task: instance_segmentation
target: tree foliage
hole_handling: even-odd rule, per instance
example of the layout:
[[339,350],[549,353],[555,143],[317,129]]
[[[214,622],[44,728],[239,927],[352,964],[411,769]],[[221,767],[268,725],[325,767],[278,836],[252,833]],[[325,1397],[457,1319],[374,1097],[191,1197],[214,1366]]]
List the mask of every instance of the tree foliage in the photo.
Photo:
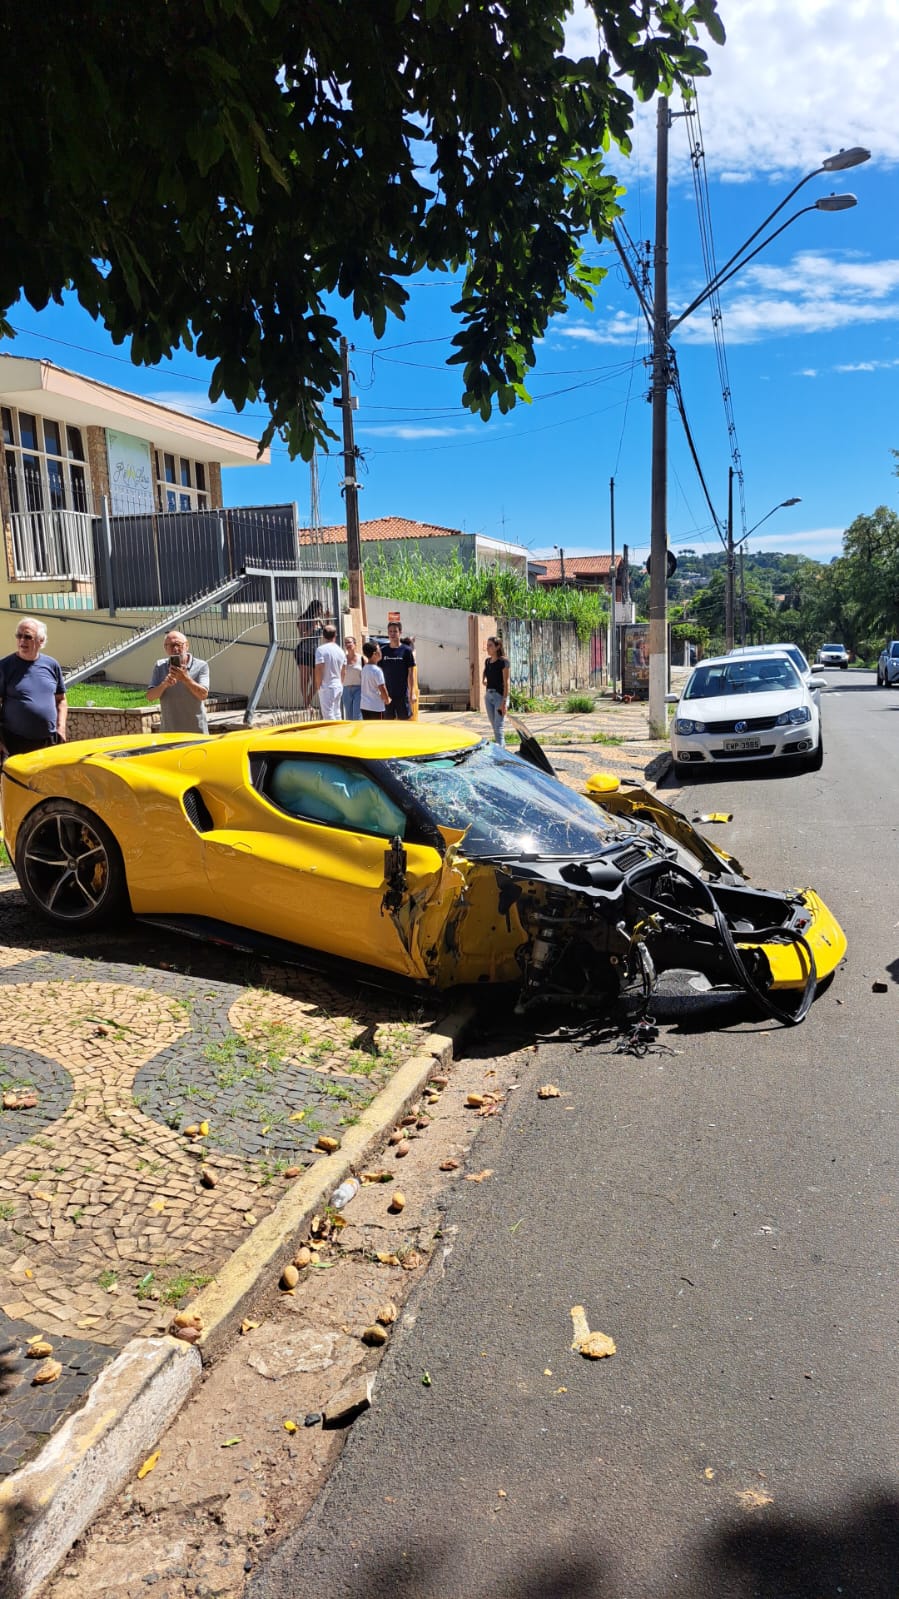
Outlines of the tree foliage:
[[147,6],[132,0],[6,6],[0,25],[0,210],[4,218],[0,264],[0,335],[12,332],[5,315],[21,294],[38,311],[70,290],[139,363],[155,363],[183,345],[214,361],[210,396],[227,396],[237,409],[262,398],[272,413],[264,443],[278,430],[306,458],[327,429],[321,408],[339,372],[339,330],[333,296],[382,336],[389,313],[402,318],[409,278],[425,269],[462,270],[452,362],[462,367],[462,402],[483,417],[514,405],[548,321],[571,296],[589,304],[601,275],[580,254],[584,234],[606,235],[617,212],[618,182],[605,163],[613,144],[627,154],[634,102],[708,71],[701,36],[724,42],[715,0],[590,0],[600,30],[597,54],[575,61],[564,53],[563,24],[572,0],[290,0],[170,0]]

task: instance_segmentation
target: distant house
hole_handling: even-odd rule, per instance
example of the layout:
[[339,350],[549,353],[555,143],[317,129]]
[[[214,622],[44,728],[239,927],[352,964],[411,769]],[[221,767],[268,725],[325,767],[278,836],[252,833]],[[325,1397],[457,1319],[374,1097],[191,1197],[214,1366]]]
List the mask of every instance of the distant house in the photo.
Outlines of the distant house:
[[[569,586],[581,589],[610,591],[611,555],[566,556],[562,559],[546,559],[542,561],[542,570],[536,577],[537,586],[547,588]],[[622,556],[615,557],[616,580],[616,598],[619,603],[623,600],[622,585],[624,574],[624,564]]]
[[[222,467],[268,462],[268,451],[259,457],[257,441],[145,398],[60,368],[48,361],[0,354],[0,514],[5,556],[0,562],[0,604],[90,609],[98,602],[97,587],[103,580],[98,555],[99,521],[104,502],[114,523],[124,518],[139,524],[138,544],[128,558],[132,563],[146,554],[147,564],[165,564],[165,548],[178,545],[177,518],[195,522],[222,507]],[[167,522],[168,547],[158,539],[158,523]]]
[[[378,546],[387,559],[402,555],[420,554],[427,561],[448,562],[456,553],[467,570],[496,566],[511,568],[526,576],[528,567],[528,551],[522,546],[513,542],[395,516],[388,516],[361,522],[360,529],[363,553],[375,554],[373,546]],[[322,545],[333,547],[340,570],[346,570],[346,528],[342,523],[312,530],[300,530],[301,559],[312,565],[320,556]]]

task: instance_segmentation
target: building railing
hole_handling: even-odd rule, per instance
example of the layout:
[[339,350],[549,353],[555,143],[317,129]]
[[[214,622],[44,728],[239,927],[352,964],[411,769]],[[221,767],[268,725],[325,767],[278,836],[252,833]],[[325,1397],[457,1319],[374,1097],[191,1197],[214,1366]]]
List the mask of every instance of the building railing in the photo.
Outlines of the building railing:
[[85,512],[63,509],[45,509],[12,513],[9,518],[13,557],[13,579],[18,581],[30,579],[59,579],[93,582],[93,517]]

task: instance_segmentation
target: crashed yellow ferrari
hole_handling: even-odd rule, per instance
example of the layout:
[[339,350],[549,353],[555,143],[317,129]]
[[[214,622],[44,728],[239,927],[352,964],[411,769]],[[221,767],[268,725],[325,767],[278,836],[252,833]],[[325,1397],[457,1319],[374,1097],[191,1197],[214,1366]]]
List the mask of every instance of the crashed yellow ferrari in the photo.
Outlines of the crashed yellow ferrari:
[[628,988],[652,993],[659,976],[672,968],[700,974],[709,986],[742,988],[764,1009],[790,1023],[803,1018],[820,980],[832,972],[845,952],[845,935],[812,890],[778,893],[753,888],[735,861],[710,846],[682,817],[645,792],[595,780],[582,795],[561,784],[526,729],[518,754],[446,725],[371,721],[300,724],[210,737],[169,735],[85,741],[7,760],[0,793],[5,838],[22,890],[37,912],[61,927],[88,930],[124,912],[190,934],[297,960],[332,957],[433,987],[491,983],[518,985],[522,1005],[559,998],[601,1011]]

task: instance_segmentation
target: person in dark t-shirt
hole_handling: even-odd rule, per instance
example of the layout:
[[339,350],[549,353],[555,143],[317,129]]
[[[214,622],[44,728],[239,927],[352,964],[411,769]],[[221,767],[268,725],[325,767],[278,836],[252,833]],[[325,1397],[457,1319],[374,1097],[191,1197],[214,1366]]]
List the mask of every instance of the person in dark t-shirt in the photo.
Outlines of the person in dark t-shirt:
[[67,702],[62,671],[58,661],[41,653],[47,636],[46,625],[38,619],[25,616],[18,624],[16,631],[16,652],[0,659],[0,760],[6,756],[27,753],[51,746],[66,739]]
[[384,714],[385,719],[407,720],[411,718],[411,703],[414,679],[415,657],[412,649],[401,643],[401,628],[399,623],[391,622],[388,626],[388,644],[382,647],[380,664],[390,698]]
[[497,744],[504,744],[505,734],[505,717],[508,707],[510,676],[510,664],[504,653],[502,639],[497,636],[492,636],[486,640],[487,655],[482,678],[485,688],[485,707]]

